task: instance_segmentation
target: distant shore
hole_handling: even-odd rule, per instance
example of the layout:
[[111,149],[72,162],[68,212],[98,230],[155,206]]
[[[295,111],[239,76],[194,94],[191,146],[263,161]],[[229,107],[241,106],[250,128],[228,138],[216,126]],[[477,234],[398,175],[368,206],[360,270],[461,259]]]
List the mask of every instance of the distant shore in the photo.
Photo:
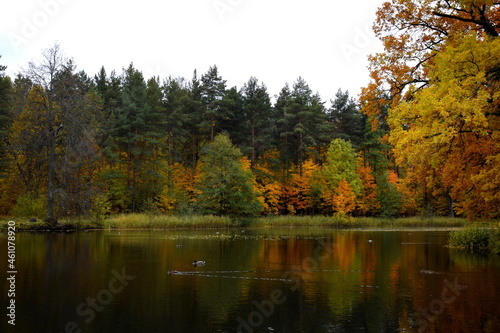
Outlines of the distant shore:
[[[311,216],[276,216],[245,218],[235,218],[222,216],[200,215],[188,215],[184,216],[137,214],[120,214],[122,215],[111,216],[101,221],[96,221],[89,218],[59,220],[58,224],[49,224],[42,221],[30,222],[30,219],[4,218],[0,219],[0,229],[5,230],[8,221],[16,221],[16,230],[41,231],[86,230],[92,229],[101,230],[120,230],[127,229],[142,230],[197,229],[215,229],[236,228],[241,227],[250,228],[309,227],[318,227],[344,229],[363,228],[370,229],[429,228],[448,228],[452,229],[466,227],[472,223],[464,218],[437,217],[410,217],[394,218],[372,217],[326,216],[321,215]],[[497,221],[479,221],[474,224],[497,225]]]

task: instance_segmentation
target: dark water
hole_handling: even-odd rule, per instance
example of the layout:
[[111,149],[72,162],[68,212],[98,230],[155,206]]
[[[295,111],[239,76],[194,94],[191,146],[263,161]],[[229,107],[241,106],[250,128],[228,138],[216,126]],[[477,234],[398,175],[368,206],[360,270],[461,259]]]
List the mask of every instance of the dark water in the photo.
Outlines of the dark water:
[[[0,332],[238,332],[451,332],[500,332],[500,260],[494,257],[467,254],[444,247],[449,233],[441,231],[346,231],[291,229],[274,230],[248,230],[185,232],[144,231],[57,233],[18,233],[16,243],[16,327],[7,324],[7,300],[5,296]],[[0,240],[3,276],[8,269],[6,234]],[[5,277],[0,284],[2,295],[7,295],[9,287]],[[192,266],[192,260],[205,260],[206,266]]]

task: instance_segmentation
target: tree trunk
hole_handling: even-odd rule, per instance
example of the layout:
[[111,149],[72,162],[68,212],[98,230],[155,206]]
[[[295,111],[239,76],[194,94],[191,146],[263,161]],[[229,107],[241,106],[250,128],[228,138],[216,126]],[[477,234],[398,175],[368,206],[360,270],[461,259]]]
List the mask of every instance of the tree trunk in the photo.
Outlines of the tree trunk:
[[55,192],[56,188],[55,183],[55,176],[56,168],[55,170],[56,156],[56,142],[59,131],[63,128],[62,124],[55,130],[52,129],[49,135],[49,141],[48,145],[49,150],[48,155],[48,177],[47,200],[47,205],[46,222],[53,223],[57,222],[57,219],[55,215]]
[[211,114],[211,142],[215,141],[214,140],[214,135],[215,119],[215,115],[213,114]]
[[448,194],[447,193],[448,198],[449,208],[449,217],[455,218],[453,217],[455,217],[454,206],[454,199]]
[[252,149],[251,156],[251,166],[253,167],[255,163],[256,156],[255,141],[255,125],[253,122],[251,130],[251,145]]
[[55,177],[55,152],[55,148],[56,132],[50,133],[49,141],[48,172],[48,183],[47,200],[47,204],[46,221],[50,223],[55,222],[55,200],[54,196],[55,192],[55,183],[54,185]]
[[[299,176],[302,177],[303,173],[303,146],[302,148],[303,142],[303,129],[302,127],[299,133],[299,147],[298,162],[299,172]],[[300,124],[302,125],[302,118],[301,116],[299,123]]]

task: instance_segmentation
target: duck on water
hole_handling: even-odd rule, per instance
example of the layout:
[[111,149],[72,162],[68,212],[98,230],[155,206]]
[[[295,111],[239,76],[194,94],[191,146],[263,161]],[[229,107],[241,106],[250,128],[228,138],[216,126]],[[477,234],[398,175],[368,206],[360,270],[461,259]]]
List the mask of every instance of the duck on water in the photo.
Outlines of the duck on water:
[[[207,263],[204,261],[203,261],[194,260],[192,263],[193,266],[203,266]],[[183,273],[175,270],[171,270],[173,271],[168,271],[168,275],[180,275]]]

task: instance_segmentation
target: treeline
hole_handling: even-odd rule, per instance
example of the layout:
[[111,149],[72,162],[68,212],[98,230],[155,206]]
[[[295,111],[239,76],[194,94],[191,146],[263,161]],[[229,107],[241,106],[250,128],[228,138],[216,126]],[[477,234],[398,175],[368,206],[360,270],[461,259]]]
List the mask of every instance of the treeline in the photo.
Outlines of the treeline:
[[360,106],[348,93],[338,90],[328,109],[320,96],[300,77],[291,85],[286,85],[273,99],[264,84],[252,76],[241,88],[228,87],[215,65],[199,76],[195,70],[192,78],[147,78],[131,64],[121,74],[109,73],[103,68],[93,77],[77,69],[73,62],[64,58],[60,48],[56,45],[44,52],[41,63],[30,63],[25,71],[13,79],[4,75],[5,66],[0,70],[0,136],[0,204],[1,214],[45,218],[52,222],[62,217],[91,215],[97,218],[120,212],[151,212],[171,214],[202,213],[241,215],[270,214],[339,214],[391,216],[428,213],[446,215],[453,211],[446,196],[419,202],[398,185],[398,171],[393,162],[390,146],[381,139],[390,131],[386,121],[387,109],[376,114],[377,126],[360,111]]

